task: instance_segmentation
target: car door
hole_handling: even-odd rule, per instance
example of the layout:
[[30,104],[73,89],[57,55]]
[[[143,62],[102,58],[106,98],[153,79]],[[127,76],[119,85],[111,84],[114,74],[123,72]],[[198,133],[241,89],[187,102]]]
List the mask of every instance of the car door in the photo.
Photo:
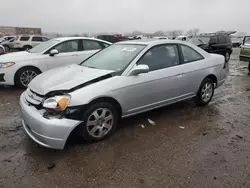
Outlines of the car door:
[[144,64],[149,67],[149,72],[144,74],[140,74],[136,76],[127,76],[126,83],[127,81],[130,85],[125,88],[126,92],[126,104],[123,105],[127,114],[131,114],[136,113],[168,104],[179,100],[184,96],[180,96],[182,93],[179,88],[182,82],[181,71],[178,66],[179,66],[179,56],[178,52],[177,45],[173,44],[169,44],[165,45],[162,45],[151,48],[137,63],[137,65]]
[[225,55],[225,53],[227,49],[227,41],[226,36],[222,35],[221,35],[218,36],[219,42],[218,49],[218,53],[222,55]]
[[[81,45],[81,41],[80,39],[76,39],[74,40],[70,40],[64,41],[58,44],[47,51],[43,56],[43,60],[46,65],[47,70],[48,70],[62,66],[73,64],[79,64],[82,62],[83,58],[81,57],[82,49]],[[56,54],[52,56],[50,55],[50,51],[54,49],[58,50],[58,54]]]
[[209,53],[219,53],[220,52],[220,48],[218,36],[213,36],[210,38],[209,45]]
[[181,64],[179,68],[181,71],[181,82],[182,82],[180,86],[181,91],[179,91],[183,96],[190,97],[195,96],[201,83],[205,76],[205,71],[207,70],[203,68],[207,66],[205,65],[204,64],[204,57],[194,49],[192,47],[182,44],[179,45]]
[[250,62],[250,36],[245,36],[243,40],[243,41],[240,52],[240,61],[243,61]]

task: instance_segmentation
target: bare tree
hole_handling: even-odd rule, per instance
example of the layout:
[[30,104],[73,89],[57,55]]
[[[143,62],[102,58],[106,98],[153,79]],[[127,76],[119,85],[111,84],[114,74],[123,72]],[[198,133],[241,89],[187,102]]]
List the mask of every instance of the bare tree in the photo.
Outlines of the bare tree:
[[186,33],[186,35],[191,36],[195,36],[199,34],[200,33],[200,29],[198,28],[193,28],[195,29],[188,30]]
[[155,32],[154,31],[153,36],[164,36],[165,35],[164,31],[160,30]]
[[172,31],[168,31],[168,35],[171,37],[176,37],[180,35],[183,35],[183,31],[181,30],[174,30]]
[[238,37],[243,37],[247,35],[247,33],[245,32],[237,32],[236,35]]

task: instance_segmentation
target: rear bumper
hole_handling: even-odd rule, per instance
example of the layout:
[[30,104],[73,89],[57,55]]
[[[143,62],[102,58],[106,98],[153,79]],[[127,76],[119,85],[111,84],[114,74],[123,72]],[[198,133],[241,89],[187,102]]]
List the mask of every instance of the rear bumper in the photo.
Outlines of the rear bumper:
[[43,113],[27,103],[24,93],[23,93],[20,98],[21,113],[22,117],[22,122],[24,129],[31,139],[32,139],[37,143],[45,147],[56,149],[63,149],[68,137],[74,128],[81,123],[81,121],[66,119],[67,118],[57,119],[59,118],[48,119],[43,117]]

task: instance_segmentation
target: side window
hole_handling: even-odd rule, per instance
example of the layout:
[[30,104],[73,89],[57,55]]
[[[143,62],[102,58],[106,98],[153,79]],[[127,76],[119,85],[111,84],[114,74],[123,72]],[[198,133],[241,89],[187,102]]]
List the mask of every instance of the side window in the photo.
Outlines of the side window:
[[214,44],[218,44],[218,37],[216,36],[212,36],[209,43]]
[[223,44],[227,43],[226,38],[225,36],[218,36],[219,40],[220,45],[221,44]]
[[54,49],[58,50],[59,53],[74,52],[79,51],[78,40],[74,40],[70,41],[66,41],[59,44],[52,49]]
[[36,36],[35,35],[32,39],[32,41],[38,42],[42,42],[42,37]]
[[49,40],[50,40],[50,39],[46,37],[42,37],[42,41],[45,42]]
[[21,36],[19,40],[22,41],[27,41],[31,38],[29,37],[22,36],[22,38]]
[[158,46],[154,47],[144,54],[144,56],[136,63],[139,64],[144,64],[149,66],[149,71],[152,71],[166,68],[174,66],[179,64],[179,59],[177,47],[176,45],[160,45],[162,46]]
[[83,47],[84,51],[93,50],[97,50],[102,49],[102,48],[101,44],[97,41],[91,40],[83,40]]
[[184,63],[186,63],[196,61],[203,59],[205,58],[192,48],[188,46],[184,45],[181,45],[181,50],[183,55]]

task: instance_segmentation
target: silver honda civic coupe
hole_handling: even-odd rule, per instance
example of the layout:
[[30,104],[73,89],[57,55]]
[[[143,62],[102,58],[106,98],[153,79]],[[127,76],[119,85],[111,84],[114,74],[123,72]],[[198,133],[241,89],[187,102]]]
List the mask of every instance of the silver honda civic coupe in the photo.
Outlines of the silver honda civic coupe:
[[120,119],[184,100],[192,98],[196,101],[197,105],[206,105],[211,101],[215,89],[224,83],[226,76],[225,61],[223,56],[214,54],[210,54],[195,46],[186,42],[174,40],[155,40],[141,41],[126,41],[117,43],[100,51],[78,65],[65,66],[45,72],[35,78],[29,85],[26,91],[21,94],[20,101],[23,126],[26,132],[34,141],[43,146],[56,149],[63,149],[70,134],[74,129],[84,139],[89,142],[100,141],[112,135],[115,131],[118,123]]

